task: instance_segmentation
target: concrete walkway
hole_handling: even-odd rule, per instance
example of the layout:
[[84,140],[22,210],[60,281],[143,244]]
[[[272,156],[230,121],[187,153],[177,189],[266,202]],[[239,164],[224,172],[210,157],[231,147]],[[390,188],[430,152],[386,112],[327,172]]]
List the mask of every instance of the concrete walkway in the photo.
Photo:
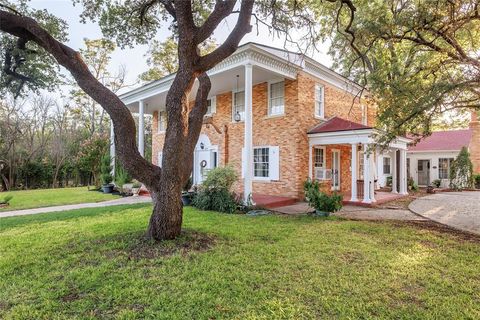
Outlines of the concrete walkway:
[[475,191],[469,192],[453,192],[439,193],[420,198],[409,204],[409,209],[415,213],[437,222],[447,225],[454,228],[478,234],[480,234],[480,192]]
[[[333,214],[337,216],[349,219],[368,220],[391,220],[414,221],[425,221],[426,219],[415,214],[405,209],[396,209],[376,208],[362,207],[349,205],[345,205],[339,212]],[[305,202],[300,202],[293,205],[271,209],[277,212],[288,215],[299,215],[309,213],[315,211]]]
[[73,210],[77,209],[92,208],[112,206],[133,204],[142,203],[146,203],[151,202],[151,197],[147,196],[139,196],[137,197],[126,197],[107,201],[94,203],[86,203],[67,205],[48,207],[29,209],[9,211],[0,212],[0,218],[16,216],[29,215],[43,213],[55,212]]

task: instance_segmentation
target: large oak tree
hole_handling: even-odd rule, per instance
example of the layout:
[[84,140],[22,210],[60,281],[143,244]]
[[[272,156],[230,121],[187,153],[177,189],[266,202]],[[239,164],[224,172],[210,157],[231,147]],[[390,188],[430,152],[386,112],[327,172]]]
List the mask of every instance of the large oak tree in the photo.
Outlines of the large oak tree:
[[[287,42],[293,42],[295,38],[302,39],[304,45],[316,38],[315,22],[308,7],[310,1],[280,0],[129,0],[114,3],[97,0],[75,0],[85,7],[81,18],[97,20],[105,37],[115,39],[119,46],[129,46],[148,43],[161,27],[169,26],[178,44],[178,69],[166,99],[168,121],[161,169],[144,159],[137,150],[135,138],[135,124],[131,113],[118,97],[94,77],[82,58],[80,53],[62,43],[63,39],[56,37],[51,28],[38,19],[31,11],[25,10],[26,15],[4,5],[0,12],[0,29],[18,44],[11,53],[18,56],[22,49],[28,49],[31,43],[36,48],[32,54],[44,53],[53,58],[70,72],[81,89],[105,109],[114,123],[115,141],[117,157],[132,176],[145,184],[152,195],[154,206],[147,234],[155,240],[172,239],[180,234],[182,223],[182,205],[180,199],[181,190],[192,171],[193,151],[199,136],[204,116],[207,110],[207,98],[211,85],[206,72],[233,53],[237,48],[242,38],[255,26],[264,25],[273,33],[281,33]],[[204,55],[200,54],[199,45],[211,38],[216,28],[226,19],[236,19],[234,26],[224,41],[214,50]],[[189,108],[188,98],[194,83],[197,79],[199,83],[193,107]],[[292,37],[288,30],[297,30],[297,37]],[[338,0],[343,3],[351,4],[350,0]],[[17,71],[21,69],[22,62],[20,60]]]

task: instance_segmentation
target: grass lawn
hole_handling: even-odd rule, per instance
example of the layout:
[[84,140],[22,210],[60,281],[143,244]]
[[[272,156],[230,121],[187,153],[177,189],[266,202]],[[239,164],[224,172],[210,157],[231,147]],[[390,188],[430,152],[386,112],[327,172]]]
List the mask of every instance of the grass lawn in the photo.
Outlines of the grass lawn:
[[370,318],[423,319],[439,319],[480,318],[480,240],[473,238],[441,232],[433,228],[426,229],[410,224],[349,221],[331,218],[227,215],[186,208],[184,222],[186,231],[180,239],[161,243],[146,242],[142,237],[150,212],[149,204],[126,207],[112,207],[0,219],[0,319],[314,319],[366,319]]
[[90,191],[85,187],[79,187],[75,188],[42,189],[5,192],[0,193],[0,198],[3,198],[8,195],[13,196],[9,206],[4,208],[0,208],[0,211],[4,211],[24,209],[63,205],[92,202],[97,202],[115,199],[117,196],[110,194],[105,194],[95,191]]

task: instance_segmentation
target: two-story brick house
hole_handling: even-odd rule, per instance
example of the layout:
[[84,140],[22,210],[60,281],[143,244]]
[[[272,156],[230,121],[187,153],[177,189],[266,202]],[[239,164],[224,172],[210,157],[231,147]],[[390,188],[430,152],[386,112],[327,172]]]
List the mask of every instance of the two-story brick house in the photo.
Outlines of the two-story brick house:
[[[208,169],[227,164],[234,166],[241,178],[235,190],[244,194],[280,196],[298,199],[303,198],[303,183],[308,177],[320,180],[325,190],[336,190],[346,195],[346,199],[356,202],[370,203],[375,201],[374,187],[384,180],[384,171],[394,176],[394,193],[406,194],[406,152],[408,140],[400,137],[390,145],[391,149],[381,152],[371,148],[377,131],[373,127],[375,123],[375,108],[366,101],[356,98],[362,88],[307,56],[248,42],[242,46],[232,55],[209,72],[212,85],[209,101],[209,108],[195,152],[194,159],[193,182],[200,185]],[[164,136],[168,123],[165,110],[165,97],[175,75],[171,75],[123,94],[121,98],[132,111],[139,114],[139,149],[143,154],[143,118],[145,114],[153,114],[153,163],[161,165]]]

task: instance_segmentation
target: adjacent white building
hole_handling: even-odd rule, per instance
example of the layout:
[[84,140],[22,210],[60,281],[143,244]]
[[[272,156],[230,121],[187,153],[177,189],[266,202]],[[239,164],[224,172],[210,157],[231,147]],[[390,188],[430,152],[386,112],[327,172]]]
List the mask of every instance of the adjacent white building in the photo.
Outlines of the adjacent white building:
[[466,129],[464,130],[459,130],[441,131],[433,132],[431,136],[424,138],[415,145],[409,146],[407,154],[407,175],[412,178],[419,186],[429,186],[434,180],[441,179],[441,187],[448,187],[449,181],[450,166],[453,160],[456,158],[462,147],[469,147],[472,137],[472,129]]

